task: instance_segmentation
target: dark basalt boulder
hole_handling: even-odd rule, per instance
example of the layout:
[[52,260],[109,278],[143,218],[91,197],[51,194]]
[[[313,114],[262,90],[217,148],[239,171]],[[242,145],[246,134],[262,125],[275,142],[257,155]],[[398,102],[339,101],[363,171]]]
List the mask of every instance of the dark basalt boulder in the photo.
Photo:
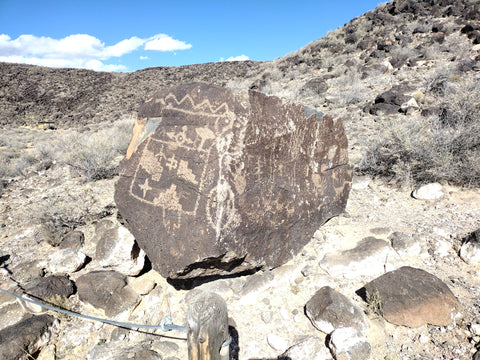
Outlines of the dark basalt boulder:
[[51,334],[51,328],[55,319],[53,316],[44,314],[45,315],[34,316],[28,317],[16,324],[6,327],[0,331],[0,359],[7,360],[12,360],[32,358],[29,354],[35,354],[41,347],[45,346],[49,339]]
[[321,225],[344,210],[351,185],[352,170],[347,160],[347,141],[341,121],[307,107],[251,90],[234,90],[195,82],[159,91],[139,109],[139,115],[127,155],[120,165],[120,177],[116,185],[115,198],[119,211],[141,248],[145,251],[153,266],[162,276],[179,279],[228,274],[265,267],[272,268],[285,263],[306,244]]

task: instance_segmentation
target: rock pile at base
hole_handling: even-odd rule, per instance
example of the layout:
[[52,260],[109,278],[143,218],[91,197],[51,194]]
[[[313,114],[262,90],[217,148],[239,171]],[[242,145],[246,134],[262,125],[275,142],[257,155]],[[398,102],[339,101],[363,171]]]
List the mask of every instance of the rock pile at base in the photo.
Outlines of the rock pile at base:
[[151,261],[154,268],[167,278],[191,278],[237,272],[265,267],[276,267],[286,262],[306,244],[321,224],[344,210],[351,185],[352,172],[347,160],[347,140],[341,122],[305,106],[254,91],[236,91],[225,88],[198,83],[183,85],[160,91],[141,107],[127,156],[121,164],[120,179],[116,185],[115,200],[132,233]]

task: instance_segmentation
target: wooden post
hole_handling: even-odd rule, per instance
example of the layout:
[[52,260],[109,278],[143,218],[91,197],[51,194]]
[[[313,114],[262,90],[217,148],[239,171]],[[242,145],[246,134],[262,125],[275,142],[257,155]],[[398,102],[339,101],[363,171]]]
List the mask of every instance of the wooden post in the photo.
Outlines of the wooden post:
[[190,302],[187,314],[187,322],[188,334],[187,339],[189,360],[229,360],[229,345],[221,347],[230,337],[228,329],[228,315],[226,303],[222,297],[214,293],[206,292],[202,292],[194,297]]

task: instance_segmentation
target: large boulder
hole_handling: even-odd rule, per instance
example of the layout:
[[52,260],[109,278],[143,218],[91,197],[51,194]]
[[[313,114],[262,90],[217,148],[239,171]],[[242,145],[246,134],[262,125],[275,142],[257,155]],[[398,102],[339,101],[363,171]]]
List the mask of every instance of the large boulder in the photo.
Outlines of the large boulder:
[[197,83],[183,85],[159,91],[141,107],[127,155],[120,165],[120,177],[116,185],[115,198],[119,211],[134,236],[151,261],[154,268],[164,276],[177,279],[231,273],[265,267],[271,268],[283,264],[305,245],[320,225],[344,210],[351,185],[352,172],[347,160],[347,139],[341,122],[307,107],[251,90],[237,90]]

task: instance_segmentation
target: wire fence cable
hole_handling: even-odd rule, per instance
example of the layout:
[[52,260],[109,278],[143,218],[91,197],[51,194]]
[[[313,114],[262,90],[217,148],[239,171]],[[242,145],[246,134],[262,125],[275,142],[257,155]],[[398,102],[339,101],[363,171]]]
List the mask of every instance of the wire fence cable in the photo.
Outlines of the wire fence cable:
[[187,331],[187,327],[178,325],[172,323],[171,317],[168,315],[161,321],[160,325],[155,325],[137,324],[122,322],[115,321],[102,318],[85,315],[67,310],[52,306],[44,304],[26,297],[20,296],[6,290],[0,288],[0,291],[16,298],[21,301],[25,301],[42,307],[46,309],[77,317],[83,319],[101,322],[115,326],[126,327],[134,329],[142,329],[159,330],[165,332],[173,330],[183,331]]

